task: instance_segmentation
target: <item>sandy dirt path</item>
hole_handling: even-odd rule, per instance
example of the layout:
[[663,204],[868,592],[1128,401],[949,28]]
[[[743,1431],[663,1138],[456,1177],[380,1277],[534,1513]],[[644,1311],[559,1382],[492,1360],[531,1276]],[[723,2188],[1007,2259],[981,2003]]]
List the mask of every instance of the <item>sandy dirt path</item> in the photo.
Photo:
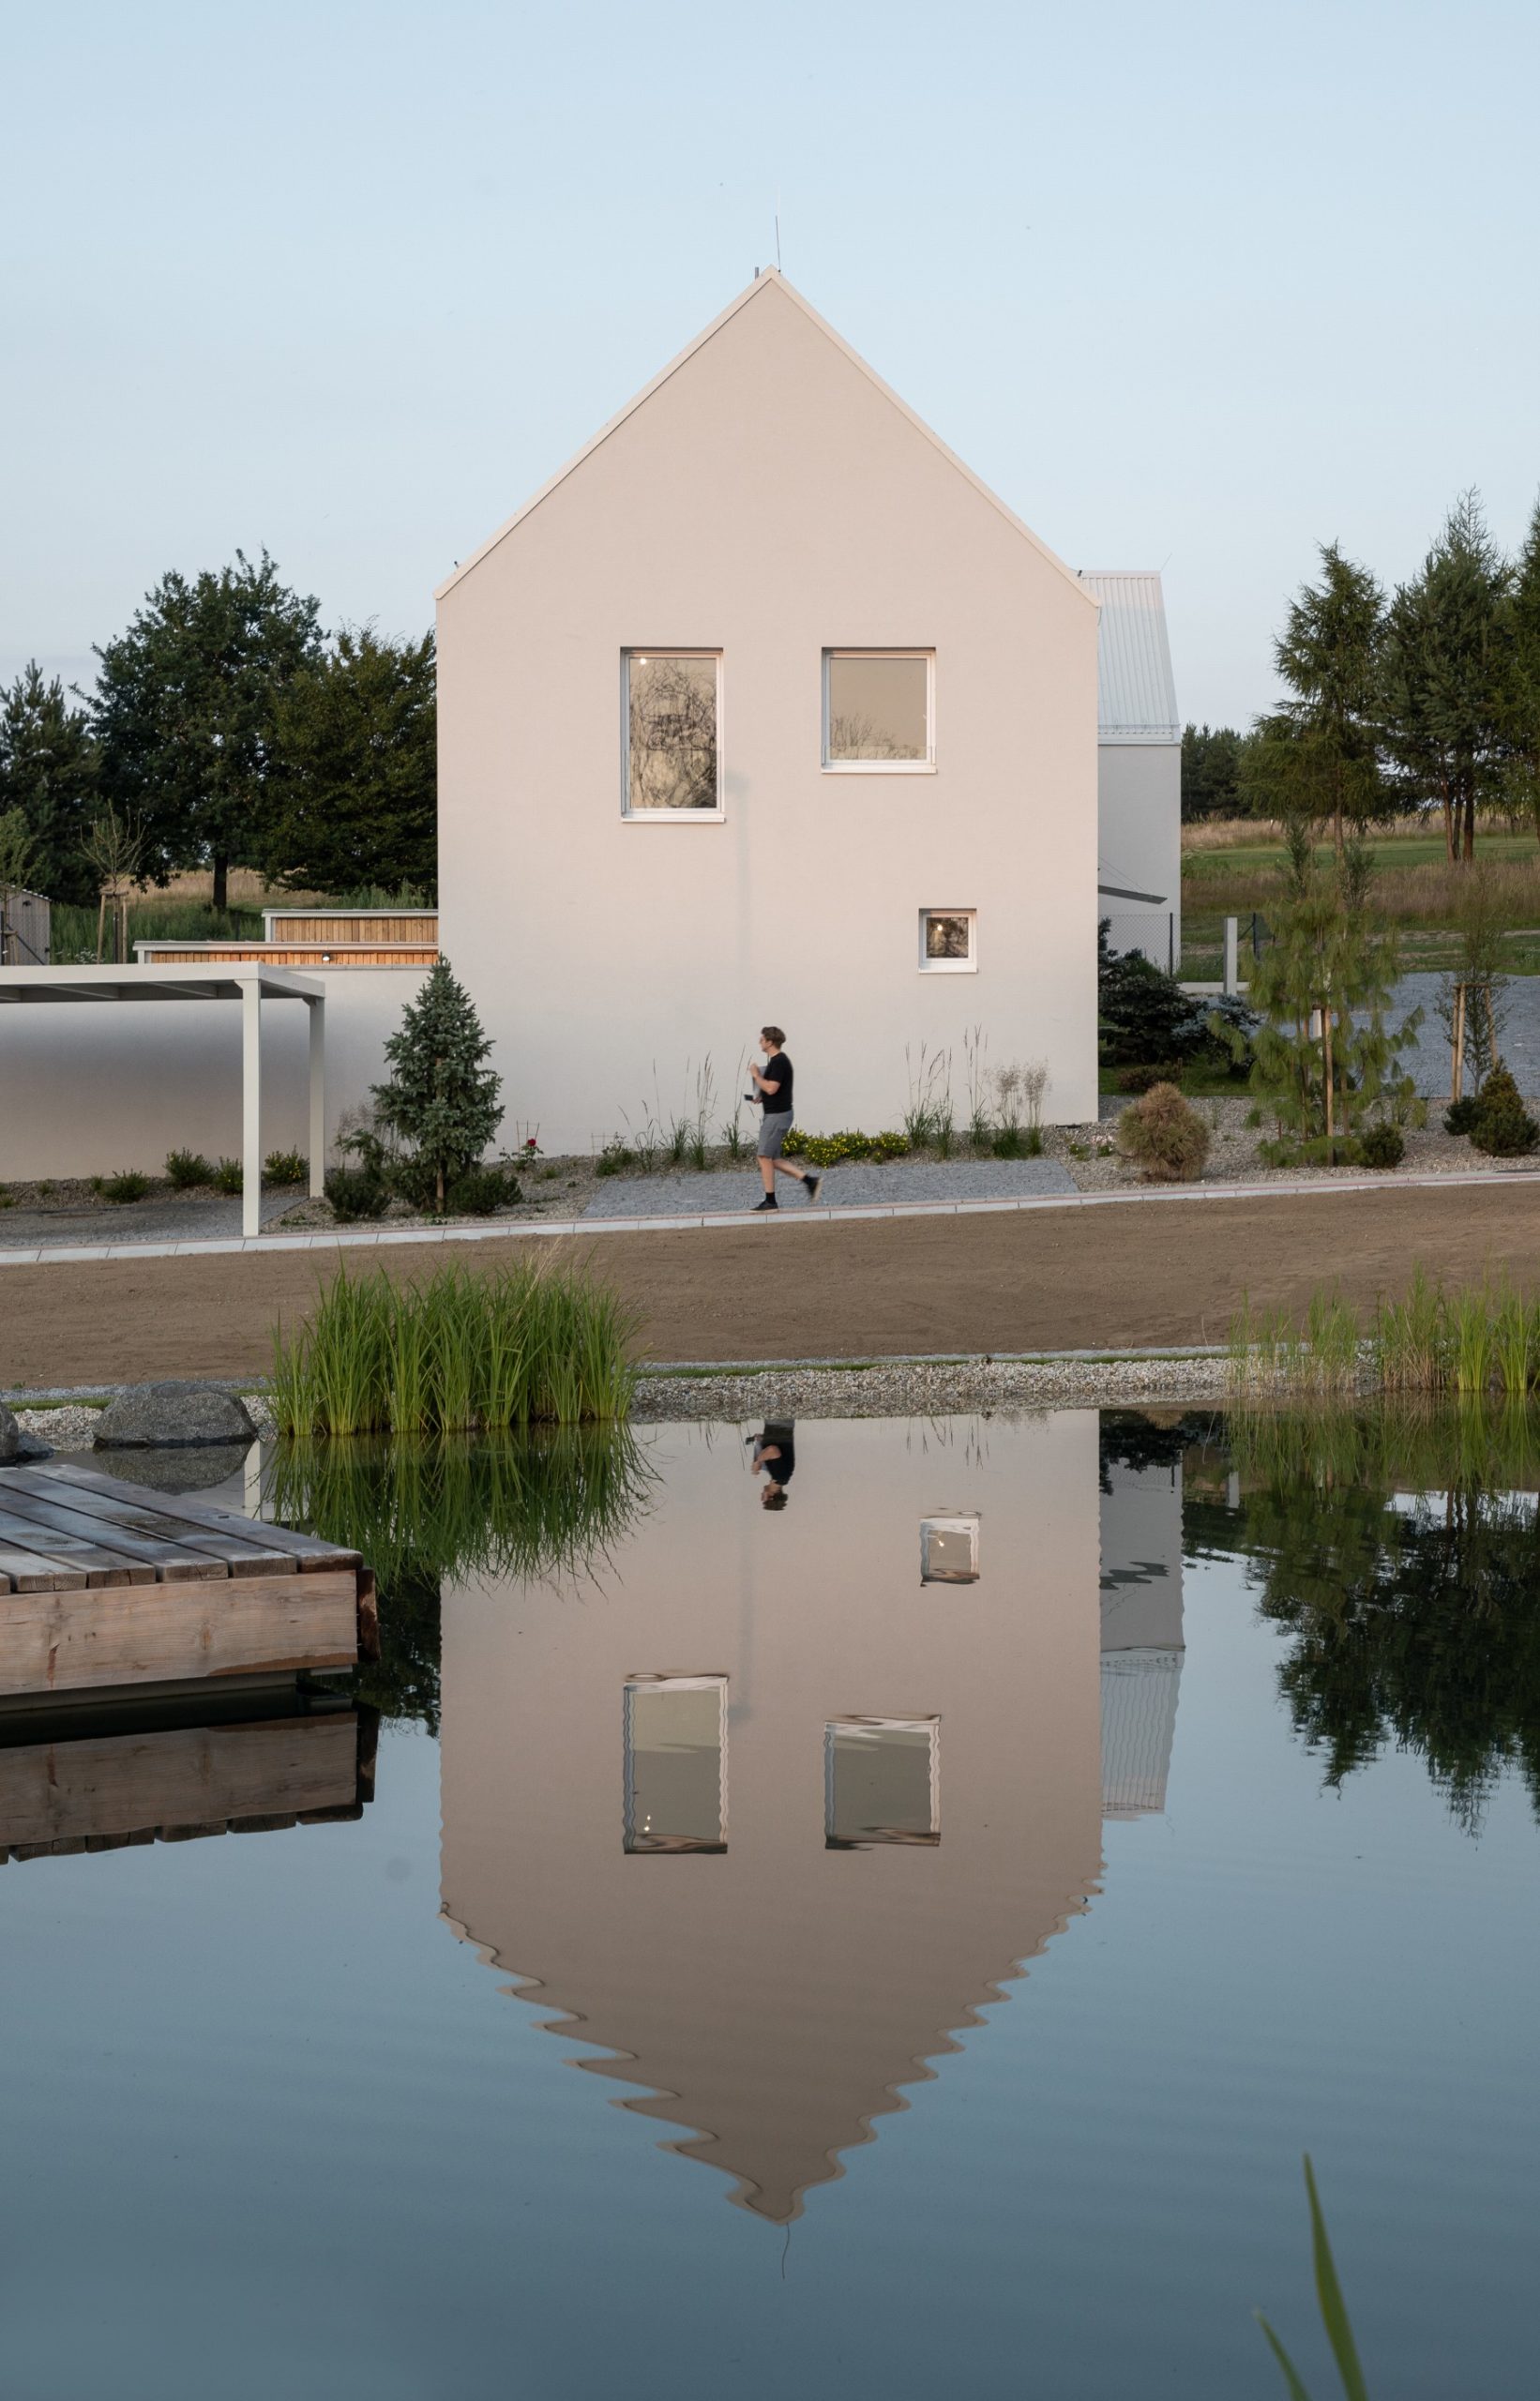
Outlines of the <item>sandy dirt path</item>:
[[[1416,1261],[1451,1282],[1504,1271],[1524,1287],[1540,1278],[1540,1201],[1531,1186],[1305,1191],[1248,1200],[1163,1200],[1009,1214],[799,1224],[792,1217],[722,1229],[479,1244],[454,1254],[473,1273],[525,1249],[584,1261],[641,1310],[647,1356],[696,1361],[1138,1347],[1222,1341],[1244,1291],[1259,1304],[1302,1303],[1314,1285],[1332,1282],[1361,1302],[1402,1287]],[[0,1267],[0,1388],[45,1388],[176,1376],[260,1374],[269,1366],[274,1321],[302,1317],[339,1255],[324,1251]],[[370,1254],[399,1278],[444,1264],[443,1248],[402,1246]]]

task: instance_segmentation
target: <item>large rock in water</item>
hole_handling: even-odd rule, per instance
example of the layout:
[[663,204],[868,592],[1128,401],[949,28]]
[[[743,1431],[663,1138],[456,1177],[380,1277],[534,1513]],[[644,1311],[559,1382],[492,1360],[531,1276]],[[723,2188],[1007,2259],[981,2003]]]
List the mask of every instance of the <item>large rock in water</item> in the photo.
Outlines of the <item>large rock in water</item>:
[[0,1465],[19,1464],[51,1456],[50,1446],[22,1429],[13,1412],[0,1401]]
[[94,1432],[95,1448],[150,1448],[250,1442],[256,1437],[256,1427],[239,1397],[214,1385],[185,1381],[161,1381],[123,1393],[103,1411]]

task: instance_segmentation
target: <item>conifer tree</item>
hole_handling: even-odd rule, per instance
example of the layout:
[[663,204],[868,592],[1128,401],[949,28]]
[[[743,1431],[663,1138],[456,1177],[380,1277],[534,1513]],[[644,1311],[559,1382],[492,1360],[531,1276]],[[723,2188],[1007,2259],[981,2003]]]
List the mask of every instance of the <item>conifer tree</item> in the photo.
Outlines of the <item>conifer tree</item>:
[[392,1071],[388,1082],[371,1088],[379,1120],[412,1147],[425,1181],[431,1176],[437,1211],[444,1213],[448,1185],[480,1159],[502,1122],[501,1078],[484,1064],[491,1048],[468,993],[452,974],[448,960],[441,958],[430,972],[417,999],[405,1008],[400,1028],[385,1045]]
[[1291,697],[1257,726],[1257,758],[1248,763],[1250,782],[1271,787],[1272,805],[1282,817],[1329,822],[1339,857],[1351,836],[1384,807],[1384,794],[1378,758],[1377,723],[1384,624],[1384,598],[1374,578],[1331,543],[1321,547],[1322,581],[1303,586],[1289,611],[1283,634],[1275,645],[1275,664]]
[[[1351,844],[1325,868],[1317,864],[1305,821],[1296,821],[1290,832],[1290,897],[1275,921],[1275,938],[1253,967],[1247,997],[1263,1020],[1254,1035],[1251,1089],[1276,1125],[1276,1139],[1259,1147],[1271,1164],[1336,1163],[1354,1155],[1357,1132],[1377,1108],[1419,1124],[1427,1115],[1411,1078],[1398,1065],[1399,1053],[1413,1040],[1424,1012],[1416,1008],[1395,1034],[1384,1023],[1399,965],[1394,935],[1377,931],[1366,905],[1372,861],[1360,845]],[[1235,1049],[1237,1038],[1215,1019],[1213,1031]]]
[[1469,491],[1457,502],[1420,577],[1398,589],[1391,608],[1383,704],[1385,742],[1411,799],[1438,801],[1442,810],[1448,859],[1472,862],[1477,813],[1501,796],[1506,763],[1503,702],[1510,687],[1511,572],[1489,537],[1477,495]]

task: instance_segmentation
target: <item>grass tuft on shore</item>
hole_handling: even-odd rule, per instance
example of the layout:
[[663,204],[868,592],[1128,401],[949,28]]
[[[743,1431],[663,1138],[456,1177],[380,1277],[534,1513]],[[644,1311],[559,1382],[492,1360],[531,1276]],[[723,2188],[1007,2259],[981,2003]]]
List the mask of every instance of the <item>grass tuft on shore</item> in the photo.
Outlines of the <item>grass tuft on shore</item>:
[[1339,1396],[1376,1390],[1388,1394],[1525,1397],[1540,1386],[1540,1297],[1526,1297],[1502,1279],[1447,1291],[1418,1264],[1402,1300],[1380,1299],[1366,1323],[1340,1294],[1318,1287],[1300,1319],[1282,1308],[1255,1311],[1247,1297],[1231,1323],[1228,1347],[1231,1387],[1238,1396],[1291,1395]]
[[635,1318],[610,1290],[560,1264],[515,1264],[483,1276],[452,1264],[419,1281],[394,1283],[381,1269],[358,1277],[342,1271],[324,1289],[311,1320],[291,1337],[275,1333],[271,1396],[278,1429],[284,1436],[328,1437],[384,1432],[415,1434],[521,1428],[544,1423],[566,1426],[625,1419],[632,1403]]

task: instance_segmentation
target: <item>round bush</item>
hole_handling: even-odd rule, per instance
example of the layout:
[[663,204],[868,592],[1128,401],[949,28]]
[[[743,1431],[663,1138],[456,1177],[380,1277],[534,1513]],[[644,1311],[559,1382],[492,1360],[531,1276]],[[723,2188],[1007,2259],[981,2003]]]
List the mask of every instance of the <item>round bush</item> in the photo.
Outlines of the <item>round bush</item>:
[[1453,1137],[1470,1136],[1475,1117],[1478,1104],[1476,1095],[1469,1095],[1452,1103],[1444,1114],[1443,1123],[1445,1131]]
[[1512,1156],[1529,1153],[1540,1138],[1540,1126],[1527,1112],[1512,1075],[1500,1062],[1490,1072],[1482,1085],[1469,1136],[1474,1148],[1488,1155]]
[[484,1216],[518,1204],[522,1196],[517,1178],[507,1169],[497,1166],[477,1166],[467,1170],[448,1185],[445,1196],[448,1212],[459,1215]]
[[1405,1140],[1400,1128],[1389,1121],[1379,1121],[1372,1125],[1362,1137],[1360,1147],[1363,1163],[1370,1169],[1381,1170],[1394,1170],[1405,1157]]
[[1210,1148],[1209,1128],[1173,1084],[1159,1084],[1124,1110],[1118,1121],[1118,1143],[1124,1155],[1140,1167],[1146,1181],[1188,1181],[1200,1176]]

